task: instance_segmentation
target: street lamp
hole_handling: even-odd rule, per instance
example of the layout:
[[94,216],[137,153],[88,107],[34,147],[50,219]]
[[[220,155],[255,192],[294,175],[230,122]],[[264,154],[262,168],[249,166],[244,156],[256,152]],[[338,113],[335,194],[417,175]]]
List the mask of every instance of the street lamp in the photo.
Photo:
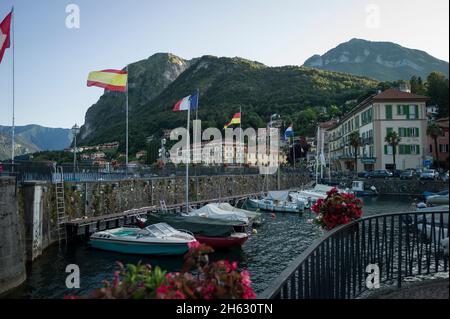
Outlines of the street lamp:
[[76,158],[77,152],[77,136],[80,131],[80,129],[78,125],[76,124],[72,127],[71,131],[74,137],[74,152],[73,169],[73,177],[75,181],[76,160],[78,159]]

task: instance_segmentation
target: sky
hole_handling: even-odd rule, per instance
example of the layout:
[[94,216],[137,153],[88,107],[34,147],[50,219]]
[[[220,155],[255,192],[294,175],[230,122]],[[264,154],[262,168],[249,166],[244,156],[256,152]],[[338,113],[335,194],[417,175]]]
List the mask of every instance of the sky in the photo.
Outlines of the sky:
[[[449,0],[211,0],[34,0],[0,0],[0,21],[15,6],[15,91],[16,125],[38,124],[43,126],[69,128],[75,124],[82,125],[87,109],[94,104],[103,93],[103,89],[86,87],[87,74],[91,71],[114,68],[120,69],[131,63],[144,59],[158,52],[169,52],[186,59],[207,55],[241,57],[258,61],[270,66],[302,65],[306,59],[315,54],[323,54],[343,42],[358,38],[374,41],[391,41],[406,47],[423,50],[440,59],[449,61]],[[8,49],[0,66],[0,125],[12,125],[12,50]],[[68,28],[66,8],[71,4],[79,6],[80,28]]]

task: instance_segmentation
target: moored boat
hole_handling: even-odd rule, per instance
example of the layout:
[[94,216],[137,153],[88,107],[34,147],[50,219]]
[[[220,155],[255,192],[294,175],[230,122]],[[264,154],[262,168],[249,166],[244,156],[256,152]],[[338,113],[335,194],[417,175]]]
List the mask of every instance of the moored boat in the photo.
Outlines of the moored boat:
[[237,246],[240,246],[245,243],[249,236],[248,225],[242,222],[233,220],[223,220],[203,217],[199,216],[181,215],[177,215],[160,212],[156,213],[150,213],[147,217],[147,223],[153,223],[164,222],[178,229],[185,229],[193,234],[198,241],[209,245],[213,248],[225,248]]
[[378,196],[378,192],[374,185],[373,187],[372,185],[369,189],[366,189],[363,181],[353,181],[352,184],[351,192],[355,195],[361,197],[374,196]]
[[165,223],[153,224],[141,229],[140,228],[124,227],[94,233],[90,238],[90,245],[94,248],[128,254],[151,255],[180,255],[188,252],[188,244],[196,241],[193,235],[186,232],[177,230]]
[[271,212],[288,213],[300,213],[304,211],[306,206],[304,202],[299,200],[293,201],[290,195],[290,191],[270,191],[264,198],[258,199],[248,198],[248,205],[253,208]]

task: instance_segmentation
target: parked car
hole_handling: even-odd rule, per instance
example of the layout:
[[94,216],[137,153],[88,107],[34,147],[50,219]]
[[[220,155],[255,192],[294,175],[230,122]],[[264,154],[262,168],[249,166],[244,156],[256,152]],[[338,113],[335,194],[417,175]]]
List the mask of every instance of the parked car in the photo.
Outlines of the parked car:
[[393,175],[393,177],[400,177],[403,172],[402,170],[392,170],[391,172]]
[[433,169],[429,169],[431,170],[424,170],[420,175],[420,179],[423,180],[434,180],[438,178],[439,177],[439,173],[435,170]]
[[445,172],[441,177],[441,178],[444,182],[448,182],[449,180],[449,171]]
[[363,172],[358,172],[357,176],[361,178],[364,178],[368,176],[366,175],[370,172],[366,171],[361,171]]
[[410,180],[415,178],[416,176],[417,178],[416,172],[413,170],[404,170],[400,175],[400,179],[405,180]]
[[367,174],[367,178],[386,178],[393,177],[393,173],[387,170],[376,170],[372,171]]

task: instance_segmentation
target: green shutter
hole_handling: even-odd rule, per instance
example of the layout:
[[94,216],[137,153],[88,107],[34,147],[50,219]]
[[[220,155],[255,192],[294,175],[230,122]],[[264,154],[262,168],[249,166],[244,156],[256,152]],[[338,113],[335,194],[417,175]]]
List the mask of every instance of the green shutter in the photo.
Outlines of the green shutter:
[[393,133],[393,128],[390,128],[388,127],[386,132],[388,133],[385,135],[389,135],[392,131]]
[[420,118],[419,113],[419,107],[420,106],[416,105],[415,106],[416,119],[419,119]]
[[402,113],[402,106],[401,105],[397,105],[397,115],[401,115]]
[[411,137],[413,134],[411,133],[413,133],[411,128],[408,128],[407,131],[407,137]]
[[409,119],[410,119],[410,109],[409,105],[404,105],[403,107],[404,113],[405,116],[406,114],[406,118]]
[[399,131],[399,135],[400,137],[404,137],[404,128],[400,128],[398,129]]
[[387,155],[388,153],[388,146],[386,145],[384,145],[384,154]]
[[420,137],[419,128],[416,128],[416,137]]
[[386,119],[392,119],[392,105],[386,105]]

